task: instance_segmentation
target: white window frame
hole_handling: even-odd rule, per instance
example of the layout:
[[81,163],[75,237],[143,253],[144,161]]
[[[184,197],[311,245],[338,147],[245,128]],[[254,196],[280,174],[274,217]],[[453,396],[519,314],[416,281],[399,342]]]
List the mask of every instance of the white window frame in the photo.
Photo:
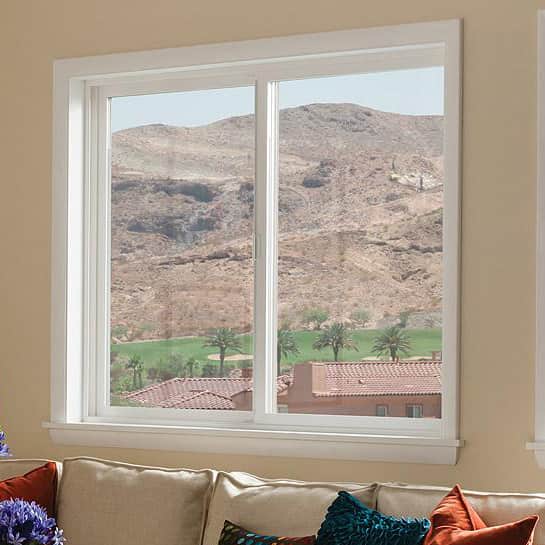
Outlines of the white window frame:
[[[52,271],[52,342],[51,421],[45,424],[54,440],[62,443],[227,452],[454,464],[461,441],[458,437],[458,359],[461,89],[461,21],[446,21],[337,32],[55,61],[54,70],[54,125]],[[277,160],[277,127],[277,81],[341,74],[365,73],[437,65],[445,65],[445,173],[443,227],[443,312],[442,419],[279,414],[275,412],[276,286]],[[104,149],[109,138],[107,97],[119,95],[229,87],[249,84],[256,85],[255,281],[254,390],[254,411],[182,411],[175,409],[110,407],[107,366],[109,351],[106,341],[109,324],[109,154],[91,154],[90,149]],[[227,440],[235,433],[239,441]],[[257,361],[262,354],[266,363]]]

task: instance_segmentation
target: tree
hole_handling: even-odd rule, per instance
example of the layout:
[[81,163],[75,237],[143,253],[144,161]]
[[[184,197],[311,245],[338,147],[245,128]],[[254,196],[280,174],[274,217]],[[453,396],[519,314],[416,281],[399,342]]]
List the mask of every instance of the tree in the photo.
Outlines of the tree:
[[194,372],[199,366],[199,362],[194,357],[190,357],[187,362],[185,367],[190,378],[194,378]]
[[140,389],[143,387],[142,373],[144,368],[144,362],[141,356],[137,354],[130,355],[130,357],[126,365],[127,369],[131,369],[133,374],[132,381],[133,389],[137,389],[137,381]]
[[227,351],[230,350],[239,353],[243,352],[240,339],[236,335],[234,331],[230,328],[226,328],[222,327],[214,330],[211,334],[207,335],[207,339],[203,346],[204,347],[215,347],[219,349],[219,354],[220,362],[219,373],[220,377],[224,377],[224,362]]
[[411,341],[409,335],[398,326],[392,326],[385,329],[376,336],[373,343],[372,352],[380,356],[388,354],[393,362],[399,359],[398,354],[401,353],[408,356],[411,349]]
[[334,360],[336,362],[338,361],[338,357],[340,349],[353,350],[358,351],[357,345],[350,336],[348,328],[343,323],[335,322],[324,330],[319,336],[313,344],[313,348],[319,350],[329,347],[333,350]]
[[291,354],[297,355],[299,352],[295,338],[294,334],[291,330],[287,329],[280,329],[277,333],[277,377],[281,374],[280,366],[282,357],[287,357]]
[[182,354],[170,353],[166,360],[160,359],[152,372],[151,368],[148,372],[148,377],[151,378],[154,374],[156,379],[162,382],[178,377],[181,378],[185,377],[185,364]]
[[[218,366],[210,363],[204,363],[201,368],[200,374],[202,378],[216,378],[218,375]],[[231,365],[225,365],[224,372],[227,376],[235,367]]]
[[313,328],[316,330],[320,330],[323,323],[328,320],[329,316],[328,312],[326,310],[318,308],[312,308],[306,309],[303,313],[303,322],[306,324],[313,324]]
[[354,311],[351,315],[351,320],[361,327],[365,327],[369,321],[371,317],[369,312],[365,309],[361,309]]

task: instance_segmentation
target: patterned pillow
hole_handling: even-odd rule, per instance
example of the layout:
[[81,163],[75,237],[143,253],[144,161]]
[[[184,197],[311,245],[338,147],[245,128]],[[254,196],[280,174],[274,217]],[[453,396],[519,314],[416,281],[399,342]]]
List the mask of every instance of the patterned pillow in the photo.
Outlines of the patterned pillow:
[[367,507],[356,498],[345,491],[340,491],[338,496],[328,509],[327,515],[317,535],[316,545],[418,545],[425,536],[430,527],[430,521],[426,519],[400,518],[384,515]]
[[303,545],[315,545],[315,536],[299,537],[292,538],[288,537],[266,536],[250,532],[226,520],[222,531],[218,545]]

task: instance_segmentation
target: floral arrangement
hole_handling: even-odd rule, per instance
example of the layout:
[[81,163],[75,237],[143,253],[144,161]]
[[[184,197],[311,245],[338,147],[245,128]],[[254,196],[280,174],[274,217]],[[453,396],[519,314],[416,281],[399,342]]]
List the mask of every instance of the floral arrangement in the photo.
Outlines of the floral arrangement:
[[10,451],[8,446],[6,443],[5,433],[3,432],[1,428],[0,429],[0,457],[5,457],[10,456]]
[[[57,527],[55,519],[48,516],[46,510],[34,502],[30,502],[19,499],[0,500],[0,545],[61,545],[65,543],[62,530]],[[5,434],[0,428],[0,457],[10,457],[10,451],[6,441]]]
[[34,502],[29,502],[16,499],[5,500],[0,502],[0,545],[62,545],[65,541],[61,530],[56,527],[55,519],[49,518],[45,510]]

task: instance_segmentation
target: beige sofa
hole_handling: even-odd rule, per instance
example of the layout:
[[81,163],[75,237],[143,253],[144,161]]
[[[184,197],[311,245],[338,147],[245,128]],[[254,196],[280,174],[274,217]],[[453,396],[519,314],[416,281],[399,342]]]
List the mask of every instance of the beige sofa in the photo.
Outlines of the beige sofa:
[[[59,526],[64,529],[69,545],[216,545],[225,518],[258,533],[297,536],[316,534],[327,508],[340,490],[348,490],[369,506],[387,514],[402,516],[427,516],[449,489],[436,487],[378,483],[367,484],[304,482],[285,480],[269,480],[238,472],[228,473],[206,470],[169,469],[139,466],[82,457],[67,459],[58,464],[60,476],[57,504]],[[534,539],[535,545],[545,545],[545,495],[530,494],[467,492],[468,497],[487,524],[493,525],[516,520],[532,513],[541,516]],[[44,460],[0,460],[0,480],[24,473],[42,464]]]

